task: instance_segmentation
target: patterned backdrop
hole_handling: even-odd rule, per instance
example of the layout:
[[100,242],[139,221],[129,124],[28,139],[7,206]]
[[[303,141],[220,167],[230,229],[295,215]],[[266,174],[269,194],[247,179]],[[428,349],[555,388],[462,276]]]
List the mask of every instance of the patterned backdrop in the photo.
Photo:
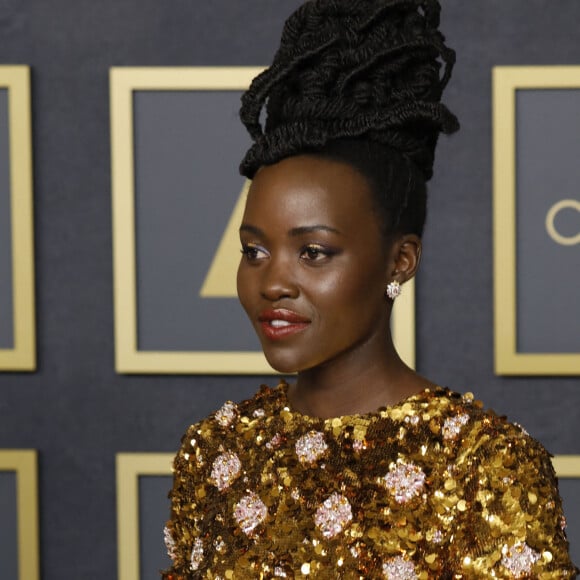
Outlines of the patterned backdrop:
[[[37,368],[36,372],[0,372],[0,450],[37,449],[37,481],[40,578],[47,580],[66,578],[136,580],[154,578],[164,563],[161,528],[167,511],[169,460],[187,426],[220,406],[225,399],[239,400],[253,393],[260,382],[276,383],[276,377],[245,375],[148,374],[144,368],[130,375],[115,372],[110,90],[110,67],[264,66],[277,45],[284,19],[299,4],[298,0],[214,0],[208,3],[191,0],[52,0],[6,0],[0,4],[0,64],[30,65],[33,129]],[[446,101],[462,122],[462,131],[449,139],[440,139],[421,269],[416,286],[416,348],[418,369],[435,381],[461,391],[472,391],[486,404],[518,422],[557,456],[580,456],[580,374],[494,374],[492,68],[497,66],[580,65],[578,0],[444,0],[443,29],[459,56]],[[204,122],[204,130],[183,136],[182,161],[195,169],[197,182],[180,202],[207,215],[205,226],[218,244],[243,184],[235,175],[236,151],[229,147],[240,135],[234,111],[219,119],[218,97],[192,105]],[[519,190],[522,261],[514,266],[519,291],[530,289],[530,301],[515,306],[522,314],[519,346],[532,349],[551,319],[543,317],[544,301],[553,300],[569,333],[580,327],[577,301],[560,298],[577,294],[555,291],[580,269],[580,244],[556,248],[555,267],[549,276],[535,273],[530,241],[546,235],[543,209],[540,222],[533,222],[534,208],[522,205],[528,190]],[[546,130],[563,125],[580,107],[580,83],[567,94],[566,107],[559,100],[540,103],[534,114],[532,99],[522,100],[522,131],[515,132],[532,184],[540,177],[555,174],[563,198],[579,201],[578,180],[566,159],[578,159],[578,132],[554,147],[541,141]],[[141,286],[142,347],[158,349],[188,348],[190,328],[173,307],[199,299],[198,281],[164,287],[166,307],[150,286]],[[210,263],[217,247],[206,247],[194,236],[170,241],[182,231],[170,224],[158,231],[144,223],[146,206],[140,203],[134,238],[160,260],[172,242],[180,252],[173,274],[180,275]],[[17,529],[16,490],[26,477],[14,477],[18,470],[0,462],[0,567],[0,578],[18,578]],[[580,563],[580,472],[578,461],[562,459],[562,487],[575,560]],[[156,182],[153,191],[140,190],[161,212],[175,202],[177,171],[167,170],[167,181]],[[570,238],[578,229],[577,215],[562,215],[556,226]],[[7,198],[17,195],[0,175],[0,207],[6,213]],[[155,103],[140,101],[140,113],[155,119]],[[213,349],[221,334],[207,329],[207,347]],[[137,283],[145,284],[152,263],[142,265]],[[578,355],[578,334],[563,344]],[[247,328],[227,337],[234,346]],[[12,335],[0,330],[0,350]],[[162,286],[164,278],[152,273],[153,283]],[[0,82],[0,109],[7,100]],[[2,150],[0,167],[6,167],[7,150]],[[0,320],[9,325],[12,316],[3,313]],[[203,344],[204,329],[194,335]],[[4,296],[0,309],[11,303]]]

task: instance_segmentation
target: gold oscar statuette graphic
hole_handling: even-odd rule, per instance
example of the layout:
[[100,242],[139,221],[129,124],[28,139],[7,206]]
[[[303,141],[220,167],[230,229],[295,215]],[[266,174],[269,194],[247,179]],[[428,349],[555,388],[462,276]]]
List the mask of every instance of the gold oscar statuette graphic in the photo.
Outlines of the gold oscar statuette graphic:
[[203,298],[237,298],[236,275],[240,256],[239,228],[242,221],[246,198],[251,181],[246,180],[225,230],[203,284],[199,294]]
[[566,210],[575,210],[578,214],[578,218],[580,218],[580,201],[572,199],[563,199],[552,206],[546,216],[546,229],[550,237],[558,244],[566,246],[570,246],[580,244],[580,232],[573,236],[563,236],[557,229],[555,223],[556,218],[559,213]]

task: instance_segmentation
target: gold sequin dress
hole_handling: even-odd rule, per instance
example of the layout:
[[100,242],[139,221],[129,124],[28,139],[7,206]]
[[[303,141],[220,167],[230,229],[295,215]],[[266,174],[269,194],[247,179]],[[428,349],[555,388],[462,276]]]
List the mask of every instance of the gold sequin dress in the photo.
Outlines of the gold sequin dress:
[[165,540],[173,565],[163,576],[164,580],[203,579],[313,578],[332,579],[574,578],[577,572],[570,559],[557,483],[548,452],[521,428],[486,410],[469,394],[462,396],[445,389],[428,390],[373,413],[324,420],[303,415],[290,409],[286,382],[275,388],[264,387],[251,399],[239,404],[229,402],[213,415],[188,429],[174,463],[171,518],[165,530]]

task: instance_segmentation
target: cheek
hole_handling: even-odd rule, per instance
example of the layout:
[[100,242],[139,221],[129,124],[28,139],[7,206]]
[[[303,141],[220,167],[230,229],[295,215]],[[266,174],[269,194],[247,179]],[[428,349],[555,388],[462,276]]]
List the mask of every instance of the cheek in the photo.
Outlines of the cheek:
[[236,281],[238,298],[243,308],[247,311],[248,301],[251,295],[250,290],[252,285],[249,279],[250,277],[246,268],[245,268],[243,263],[240,263],[239,268],[238,266]]
[[326,312],[334,318],[340,318],[345,316],[354,317],[364,317],[367,312],[369,316],[376,316],[377,310],[383,306],[382,281],[380,276],[373,272],[371,268],[356,268],[342,269],[320,278],[310,285],[314,289],[317,310]]

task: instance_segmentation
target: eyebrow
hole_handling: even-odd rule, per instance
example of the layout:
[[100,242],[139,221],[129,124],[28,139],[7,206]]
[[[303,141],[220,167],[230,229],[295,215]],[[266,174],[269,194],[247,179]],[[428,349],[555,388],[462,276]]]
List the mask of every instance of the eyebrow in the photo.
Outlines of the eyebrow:
[[[289,232],[290,235],[294,237],[310,233],[321,231],[325,231],[341,235],[341,233],[338,229],[321,224],[315,224],[308,226],[303,226],[292,228]],[[247,232],[262,236],[265,233],[259,228],[249,224],[242,224],[240,228],[240,232]]]

